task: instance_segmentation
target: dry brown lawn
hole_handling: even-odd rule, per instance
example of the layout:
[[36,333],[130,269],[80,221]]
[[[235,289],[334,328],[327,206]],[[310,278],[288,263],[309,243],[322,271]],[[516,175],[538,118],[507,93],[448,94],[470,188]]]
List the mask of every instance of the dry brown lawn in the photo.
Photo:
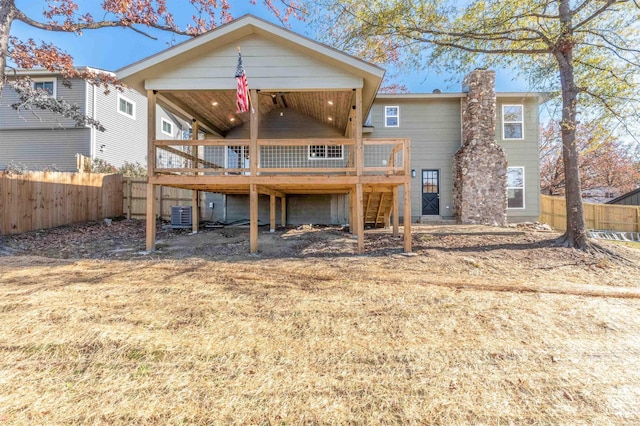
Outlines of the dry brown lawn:
[[[61,246],[60,237],[26,236],[7,240],[16,253],[0,258],[0,424],[248,424],[640,424],[640,249],[609,245],[629,262],[594,257],[550,245],[553,235],[510,229],[475,227],[417,227],[414,239],[417,256],[400,255],[401,242],[377,230],[367,235],[368,256],[350,255],[355,241],[336,230],[283,230],[273,235],[261,234],[264,250],[258,257],[245,255],[247,229],[222,237],[224,230],[195,236],[167,237],[160,253],[145,256],[104,243],[102,250],[73,229],[61,240],[73,241],[76,248]],[[218,238],[241,248],[235,255],[229,247],[212,248],[205,242]],[[136,234],[133,242],[118,241],[122,247],[139,247]]]

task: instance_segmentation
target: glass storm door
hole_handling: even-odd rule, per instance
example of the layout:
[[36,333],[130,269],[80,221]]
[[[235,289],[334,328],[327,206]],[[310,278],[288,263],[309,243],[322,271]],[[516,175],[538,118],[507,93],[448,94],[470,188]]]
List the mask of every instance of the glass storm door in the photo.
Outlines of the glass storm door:
[[426,216],[429,215],[439,215],[439,170],[422,170],[422,215]]

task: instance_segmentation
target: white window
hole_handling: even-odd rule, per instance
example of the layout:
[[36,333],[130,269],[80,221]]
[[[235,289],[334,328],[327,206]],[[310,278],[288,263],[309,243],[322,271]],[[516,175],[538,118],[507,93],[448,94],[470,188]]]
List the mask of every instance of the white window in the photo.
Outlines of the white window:
[[332,159],[334,160],[343,159],[343,146],[339,145],[313,145],[309,147],[309,153],[308,157],[310,160],[323,159]]
[[523,105],[502,105],[503,131],[503,139],[506,140],[512,139],[519,140],[523,140]]
[[51,96],[55,98],[57,94],[57,78],[34,78],[32,85],[35,90],[40,90],[45,91]]
[[131,100],[120,94],[119,93],[117,97],[118,107],[118,112],[131,118],[135,119],[135,102]]
[[399,106],[385,106],[385,127],[399,127]]
[[161,131],[165,134],[171,136],[173,136],[173,124],[167,120],[163,118],[161,118],[161,122],[162,126]]
[[524,202],[524,167],[508,167],[507,172],[507,186],[508,208],[511,209],[522,209],[525,207]]

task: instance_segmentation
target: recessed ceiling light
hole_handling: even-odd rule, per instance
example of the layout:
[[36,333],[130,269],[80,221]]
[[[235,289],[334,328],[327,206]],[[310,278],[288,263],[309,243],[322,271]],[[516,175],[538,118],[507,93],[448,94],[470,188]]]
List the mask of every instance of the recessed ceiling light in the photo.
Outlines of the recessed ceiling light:
[[218,106],[218,102],[217,101],[213,101],[211,104],[214,106]]
[[234,116],[233,118],[232,116],[230,119],[231,122],[234,122],[235,120]]
[[328,117],[328,120],[331,121],[334,119],[332,117]]
[[329,100],[328,103],[329,105],[333,105],[333,101]]

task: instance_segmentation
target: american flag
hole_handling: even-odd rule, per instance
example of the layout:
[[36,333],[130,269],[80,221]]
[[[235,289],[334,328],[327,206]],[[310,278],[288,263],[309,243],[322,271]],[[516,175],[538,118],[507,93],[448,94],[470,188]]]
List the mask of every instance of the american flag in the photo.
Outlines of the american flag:
[[242,58],[239,48],[238,50],[238,63],[235,76],[237,84],[237,112],[239,113],[248,112],[249,108],[249,98],[247,81],[245,72],[243,66]]

